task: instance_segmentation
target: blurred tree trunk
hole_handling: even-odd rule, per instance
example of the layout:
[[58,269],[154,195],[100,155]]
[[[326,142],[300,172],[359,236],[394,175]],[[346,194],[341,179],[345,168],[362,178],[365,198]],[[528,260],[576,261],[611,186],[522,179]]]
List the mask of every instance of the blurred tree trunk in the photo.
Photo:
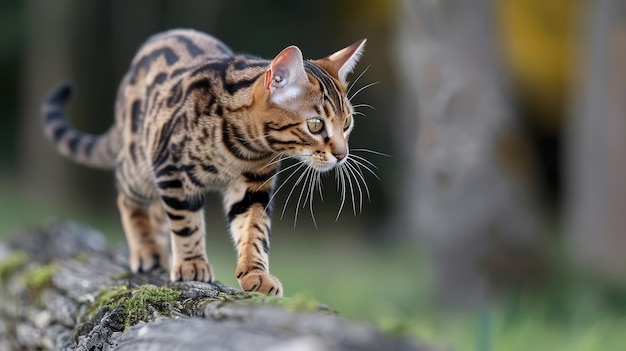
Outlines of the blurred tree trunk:
[[606,274],[626,278],[626,207],[626,66],[626,2],[609,0],[589,3],[583,28],[584,38],[580,53],[582,57],[581,74],[581,83],[572,101],[572,113],[567,137],[568,149],[568,220],[567,226],[572,250],[580,262]]
[[[21,184],[29,193],[42,195],[42,197],[61,197],[71,193],[71,170],[60,159],[42,134],[40,110],[42,101],[48,90],[58,84],[60,77],[68,77],[72,67],[71,52],[71,32],[70,19],[73,15],[72,9],[78,0],[64,0],[52,2],[42,2],[34,0],[27,0],[25,4],[26,31],[25,60],[22,64],[23,69],[20,90],[20,132],[18,157],[20,164],[18,165]],[[45,57],[45,64],[42,64],[42,57]]]
[[440,298],[449,305],[475,306],[487,303],[499,288],[521,286],[531,280],[537,269],[535,257],[539,250],[538,240],[541,222],[534,197],[536,189],[533,161],[525,139],[511,113],[502,73],[491,1],[482,0],[416,1],[406,0],[400,2],[397,38],[398,66],[402,89],[400,100],[402,121],[398,126],[398,149],[405,150],[404,201],[400,205],[402,213],[401,225],[419,238],[433,259]]

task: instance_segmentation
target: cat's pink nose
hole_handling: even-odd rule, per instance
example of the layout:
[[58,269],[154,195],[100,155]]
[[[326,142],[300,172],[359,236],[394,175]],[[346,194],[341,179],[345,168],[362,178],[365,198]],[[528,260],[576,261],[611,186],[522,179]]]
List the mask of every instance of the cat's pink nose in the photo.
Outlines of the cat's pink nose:
[[339,160],[341,160],[347,156],[347,152],[344,150],[340,151],[332,154]]

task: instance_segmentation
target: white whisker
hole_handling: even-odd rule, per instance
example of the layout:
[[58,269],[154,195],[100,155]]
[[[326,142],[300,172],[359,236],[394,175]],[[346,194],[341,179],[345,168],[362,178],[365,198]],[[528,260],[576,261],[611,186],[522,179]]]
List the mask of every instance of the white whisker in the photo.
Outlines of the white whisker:
[[317,172],[317,177],[316,182],[318,189],[320,197],[320,200],[323,202],[324,199],[323,198],[322,188],[321,173],[319,172]]
[[[300,161],[298,162],[293,164],[277,172],[268,179],[261,184],[256,190],[257,191],[280,174],[298,165],[304,161]],[[266,165],[264,168],[267,167]]]
[[353,213],[356,217],[356,210],[355,195],[353,186],[351,178],[349,172],[346,172],[346,177],[348,181],[348,183],[350,187],[350,194],[352,202]]
[[356,109],[356,108],[365,107],[369,108],[373,110],[377,110],[372,106],[370,105],[365,103],[361,103],[361,104],[352,105],[352,107]]
[[359,75],[350,85],[346,93],[346,95],[350,95],[349,94],[351,90],[359,80],[369,69],[371,65],[371,64],[367,66]]
[[357,148],[359,149],[351,149],[351,151],[361,152],[365,152],[375,154],[381,156],[393,158],[393,156],[377,151],[369,149],[361,148]]
[[314,225],[316,229],[318,228],[315,217],[313,207],[313,199],[315,191],[315,187],[317,184],[317,180],[319,176],[319,172],[315,171],[311,173],[311,185],[309,188],[309,194],[306,195],[309,196],[309,205],[311,217],[313,221]]
[[354,153],[351,153],[350,156],[356,159],[364,162],[368,164],[374,168],[377,169],[379,168],[372,162],[363,157],[358,155]]
[[359,181],[357,175],[356,175],[352,165],[348,163],[346,163],[346,167],[348,171],[352,176],[353,177],[358,190],[359,190],[359,212],[362,212],[363,204],[363,194],[361,186]]
[[368,88],[380,83],[381,82],[373,82],[364,86],[359,89],[352,95],[348,98],[348,101],[353,101],[351,100],[359,94],[359,93]]
[[263,166],[260,170],[281,162],[284,160],[289,158],[290,157],[283,154],[285,153],[278,153],[278,154],[271,158],[266,165]]
[[379,180],[380,180],[379,176],[371,169],[366,165],[362,162],[358,161],[360,160],[353,159],[353,162],[360,167],[364,168],[365,169],[371,173],[375,177]]
[[[281,214],[280,218],[282,219],[284,215],[286,208],[293,193],[299,183],[300,183],[307,173],[309,169],[307,168],[302,172],[293,185],[285,201]],[[303,165],[306,166],[306,164],[303,160]],[[298,170],[301,168],[299,166]],[[296,214],[296,218],[297,220],[297,216]]]
[[[361,188],[361,184],[359,181],[360,178],[361,180],[366,187],[367,185],[363,177],[360,173],[360,171],[354,167],[355,166],[347,162],[346,163],[346,167],[354,179],[354,181],[356,185],[359,190],[359,212],[363,212],[363,189]],[[369,190],[366,190],[368,200],[370,198],[369,194]]]
[[299,167],[294,170],[288,177],[273,193],[265,208],[265,211],[267,211],[268,205],[269,207],[271,203],[274,198],[278,193],[296,173],[297,171],[306,165],[303,161],[299,161],[299,162],[285,169],[286,170],[293,167],[294,166],[299,165]]
[[312,170],[313,172],[313,169],[309,167],[302,175],[306,175],[305,180],[302,186],[302,188],[299,195],[297,205],[296,203],[294,222],[294,228],[296,227],[297,219],[299,211],[300,203],[307,183],[309,179],[309,175]]
[[[361,180],[365,188],[368,199],[368,201],[371,201],[370,193],[369,188],[362,172],[358,164],[353,164],[347,165],[349,166],[353,168],[353,169]],[[354,160],[348,159],[347,162],[354,162]]]
[[338,184],[341,184],[341,200],[340,205],[335,221],[337,221],[343,209],[345,202],[346,196],[345,192],[346,192],[345,180],[344,175],[344,168],[343,170],[344,165],[340,165],[340,166],[336,168],[338,176]]

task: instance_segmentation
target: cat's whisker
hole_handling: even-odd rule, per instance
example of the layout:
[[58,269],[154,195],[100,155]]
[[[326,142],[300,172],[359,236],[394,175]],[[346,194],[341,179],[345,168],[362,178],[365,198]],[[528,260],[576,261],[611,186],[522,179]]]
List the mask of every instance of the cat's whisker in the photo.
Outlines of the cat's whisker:
[[[297,186],[302,180],[308,172],[309,168],[306,168],[300,175],[295,182],[292,187],[284,203],[280,218],[282,219],[286,210],[287,206],[292,195]],[[306,167],[306,162],[302,161],[302,165]],[[299,169],[303,167],[299,167],[298,169],[294,171],[294,175],[296,171],[301,170]],[[297,215],[296,218],[297,220]],[[295,222],[294,225],[295,227]]]
[[368,71],[371,66],[371,64],[367,66],[359,75],[350,85],[347,90],[346,95],[350,95],[349,94],[351,90],[363,75]]
[[355,149],[351,149],[351,151],[361,152],[365,152],[375,154],[381,156],[393,158],[393,156],[388,154],[383,153],[378,151],[373,150],[364,148],[359,148]]
[[281,162],[286,159],[290,158],[282,153],[280,153],[270,159],[267,164],[260,168],[259,171],[262,171],[267,168]]
[[297,219],[299,211],[300,203],[302,199],[303,194],[306,187],[306,185],[309,179],[309,175],[312,170],[313,172],[313,169],[309,167],[302,175],[306,175],[305,180],[302,186],[298,200],[297,205],[296,203],[294,222],[294,228],[296,227]]
[[317,225],[314,213],[313,206],[313,199],[315,191],[315,187],[317,186],[317,181],[319,177],[319,172],[315,171],[311,173],[311,185],[309,188],[309,194],[306,196],[309,196],[309,205],[311,217],[313,222],[316,229],[318,228]]
[[275,157],[271,159],[268,163],[258,170],[261,171],[273,165],[281,162],[289,158],[289,156],[280,155],[285,157],[277,158]]
[[346,162],[346,167],[347,169],[354,179],[355,183],[356,184],[359,191],[359,212],[362,212],[363,204],[363,191],[360,184],[359,179],[356,173],[355,174],[354,166]]
[[[363,211],[362,210],[363,196],[361,186],[356,176],[348,164],[346,164],[346,168],[348,172],[348,173],[354,181],[354,182],[357,187],[358,192],[359,190],[359,212]],[[355,214],[356,216],[356,212],[355,210]]]
[[366,117],[366,114],[363,113],[359,111],[353,111],[353,115],[356,115],[354,116],[358,115]]
[[358,166],[363,168],[370,172],[377,180],[380,180],[380,177],[370,168],[365,164],[356,159],[353,159],[353,162],[358,165]]
[[355,159],[359,160],[368,164],[372,167],[376,169],[378,169],[378,168],[374,163],[367,159],[354,153],[351,153],[350,156]]
[[349,163],[354,161],[355,160],[348,159],[346,163],[348,167],[352,167],[360,179],[364,186],[368,200],[369,201],[371,201],[371,198],[369,188],[362,172],[358,164],[353,164]]
[[373,82],[364,86],[359,89],[352,95],[348,98],[348,101],[352,101],[352,99],[358,95],[358,94],[364,90],[380,83],[381,82]]
[[[303,161],[300,161],[292,166],[300,165],[299,166],[299,167],[292,171],[292,172],[281,184],[273,193],[268,202],[268,203],[265,208],[265,212],[267,212],[267,208],[269,207],[272,202],[272,201],[277,194],[297,172],[299,170],[307,164]],[[292,168],[291,165],[290,167],[286,168],[285,170]]]
[[304,184],[305,187],[307,187],[307,191],[302,204],[302,208],[305,208],[308,202],[308,200],[310,196],[310,190],[313,185],[313,174],[316,173],[312,171],[307,176],[306,182]]
[[340,205],[335,221],[337,221],[343,209],[345,202],[346,196],[345,192],[346,190],[344,174],[344,165],[340,165],[340,166],[336,168],[337,172],[336,175],[337,173],[338,187],[340,183],[341,185],[341,200]]
[[373,106],[365,103],[362,103],[358,104],[351,106],[356,109],[357,108],[359,108],[364,107],[369,108],[373,110],[376,110]]
[[275,178],[280,174],[287,171],[288,170],[299,165],[299,164],[303,162],[304,161],[299,161],[301,162],[295,163],[285,168],[280,170],[273,175],[268,179],[263,182],[262,184],[257,187],[256,191],[258,191],[269,182],[273,180]]
[[[270,159],[270,163],[262,167],[260,170],[264,169],[274,164],[281,162],[286,159],[293,158],[297,160],[297,162],[285,168],[280,170],[273,175],[263,183],[257,188],[257,191],[262,187],[281,173],[282,173],[287,170],[294,167],[304,161],[300,160],[298,160],[293,156],[287,156],[282,153],[281,152],[280,156],[276,156],[271,159],[274,159],[281,156],[286,156],[272,162]],[[299,156],[311,156],[308,154],[303,154],[301,155],[296,155]]]
[[320,197],[320,201],[321,199],[322,203],[324,199],[323,198],[322,188],[321,173],[319,172],[317,172],[317,177],[316,181]]
[[262,168],[264,168],[273,164],[277,162],[279,162],[289,157],[283,152],[280,152],[273,156],[268,162],[269,163]]
[[348,183],[350,187],[350,194],[352,202],[353,213],[356,217],[356,211],[355,194],[353,184],[350,175],[349,171],[346,168],[346,177],[348,181]]

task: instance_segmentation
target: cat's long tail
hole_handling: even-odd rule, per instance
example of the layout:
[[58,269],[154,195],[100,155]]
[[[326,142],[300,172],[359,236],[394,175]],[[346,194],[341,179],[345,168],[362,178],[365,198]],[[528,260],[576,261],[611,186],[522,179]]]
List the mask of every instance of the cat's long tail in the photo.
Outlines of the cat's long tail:
[[46,99],[42,107],[43,125],[44,133],[47,137],[61,154],[77,162],[93,167],[105,169],[110,169],[114,168],[117,155],[121,147],[115,127],[113,127],[103,134],[99,135],[91,135],[82,132],[69,125],[65,118],[64,107],[72,94],[72,85],[68,83],[62,83],[51,92]]

